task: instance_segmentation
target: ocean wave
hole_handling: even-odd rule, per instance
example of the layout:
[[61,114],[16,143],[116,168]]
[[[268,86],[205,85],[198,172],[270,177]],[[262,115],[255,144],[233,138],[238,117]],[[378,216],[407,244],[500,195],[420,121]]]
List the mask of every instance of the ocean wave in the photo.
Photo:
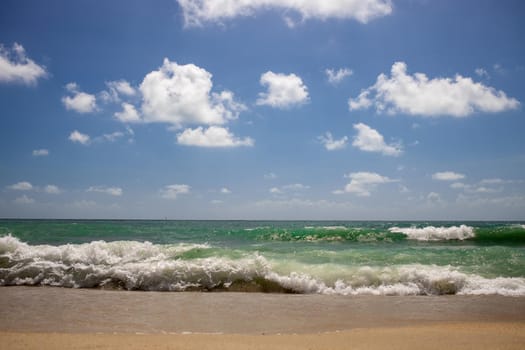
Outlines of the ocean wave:
[[205,257],[187,256],[188,252],[213,248],[207,245],[192,244],[162,245],[132,241],[109,242],[99,241],[84,244],[55,246],[45,245],[29,245],[11,236],[0,237],[0,285],[42,285],[79,288],[101,288],[156,291],[225,290],[353,295],[387,295],[496,294],[512,296],[525,296],[525,277],[501,277],[489,278],[461,271],[457,267],[413,264],[383,267],[365,266],[350,266],[334,264],[309,264],[282,258],[278,260],[268,258],[258,253],[245,253],[235,257],[216,255]]
[[336,230],[347,230],[347,227],[338,225],[334,225],[330,226],[305,226],[304,229],[310,229],[308,230],[317,229],[321,229],[329,231]]
[[430,241],[453,240],[462,240],[474,238],[475,236],[474,228],[466,225],[462,225],[458,226],[444,227],[427,226],[422,228],[412,227],[407,227],[403,228],[399,227],[393,227],[389,228],[389,232],[401,233],[407,236],[407,239],[422,241]]

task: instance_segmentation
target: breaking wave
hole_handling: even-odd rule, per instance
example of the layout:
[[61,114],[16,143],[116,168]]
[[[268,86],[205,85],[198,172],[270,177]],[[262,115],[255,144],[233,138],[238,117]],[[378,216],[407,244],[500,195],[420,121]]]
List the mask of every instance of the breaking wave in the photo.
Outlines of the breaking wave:
[[474,228],[466,225],[461,225],[459,226],[443,227],[427,226],[422,228],[412,227],[403,228],[397,227],[388,228],[390,232],[401,233],[407,236],[408,239],[423,241],[459,240],[462,240],[474,238],[475,236]]
[[374,295],[387,295],[496,294],[511,296],[525,296],[525,277],[498,277],[488,278],[462,271],[456,267],[414,264],[383,267],[365,266],[348,266],[331,263],[323,264],[310,264],[298,261],[290,262],[288,258],[272,259],[257,253],[242,252],[226,254],[207,244],[190,244],[158,245],[147,242],[127,241],[108,242],[98,241],[82,244],[72,244],[56,246],[46,245],[29,245],[12,236],[0,237],[0,285],[43,285],[76,288],[99,288],[159,291],[217,290],[355,295],[365,294]]

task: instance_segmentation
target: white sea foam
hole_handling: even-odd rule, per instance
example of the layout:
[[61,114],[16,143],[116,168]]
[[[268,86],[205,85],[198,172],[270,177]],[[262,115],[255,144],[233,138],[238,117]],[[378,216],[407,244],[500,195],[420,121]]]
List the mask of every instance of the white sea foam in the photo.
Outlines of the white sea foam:
[[212,247],[198,244],[158,245],[147,242],[122,241],[118,242],[96,242],[55,246],[45,245],[31,246],[11,236],[0,237],[0,285],[45,285],[80,288],[107,287],[130,289],[180,291],[191,289],[210,289],[229,286],[236,281],[255,282],[262,280],[273,282],[285,289],[300,293],[355,295],[363,294],[382,295],[464,294],[468,295],[495,294],[514,296],[525,296],[525,278],[496,277],[490,278],[464,272],[452,266],[420,265],[397,265],[387,267],[351,266],[335,264],[311,264],[287,259],[273,260],[256,253],[246,253],[234,258],[223,256],[192,258],[180,256],[185,252],[197,249],[207,249]]
[[401,266],[380,268],[366,267],[359,268],[349,275],[329,283],[319,278],[313,277],[307,274],[293,273],[284,276],[272,272],[267,278],[278,283],[284,287],[299,293],[335,294],[344,295],[436,295],[447,294],[480,295],[498,294],[508,296],[525,296],[525,278],[508,278],[500,277],[491,279],[472,274],[463,273],[449,266],[445,267],[418,265]]
[[457,240],[463,240],[475,237],[474,227],[465,225],[458,226],[444,227],[427,226],[422,228],[412,227],[407,227],[403,228],[397,227],[393,227],[389,228],[389,232],[402,233],[406,235],[408,239],[423,241]]

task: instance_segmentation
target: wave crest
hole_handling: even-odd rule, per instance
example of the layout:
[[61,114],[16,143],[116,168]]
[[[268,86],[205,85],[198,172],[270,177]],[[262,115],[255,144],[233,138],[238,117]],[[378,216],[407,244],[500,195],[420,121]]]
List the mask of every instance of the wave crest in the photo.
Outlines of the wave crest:
[[443,227],[427,226],[422,228],[412,227],[403,228],[397,227],[393,227],[389,228],[389,231],[395,233],[401,233],[407,236],[408,239],[423,241],[457,240],[463,240],[473,238],[476,236],[473,227],[462,224],[459,226]]
[[44,285],[79,288],[104,288],[138,290],[173,291],[202,290],[206,291],[222,289],[231,290],[355,295],[365,294],[382,295],[498,294],[512,296],[525,296],[525,278],[515,278],[505,277],[489,278],[467,273],[450,266],[422,265],[397,265],[386,267],[362,266],[350,266],[330,263],[324,264],[309,264],[298,261],[291,262],[287,259],[271,260],[258,253],[245,253],[230,257],[217,254],[205,258],[198,254],[186,255],[201,249],[214,249],[206,245],[185,244],[175,245],[157,245],[147,242],[124,241],[118,242],[98,241],[84,244],[55,246],[45,245],[31,246],[11,236],[0,237],[0,285]]

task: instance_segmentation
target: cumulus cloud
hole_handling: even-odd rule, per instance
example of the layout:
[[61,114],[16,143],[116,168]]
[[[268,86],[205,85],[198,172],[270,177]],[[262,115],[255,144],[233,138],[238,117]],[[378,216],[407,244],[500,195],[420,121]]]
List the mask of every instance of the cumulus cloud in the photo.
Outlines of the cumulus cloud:
[[326,75],[329,83],[336,85],[340,83],[343,79],[353,74],[353,71],[347,68],[342,68],[337,70],[331,69],[326,69],[325,72]]
[[[142,110],[144,122],[155,122],[168,123],[178,127],[187,124],[200,124],[211,125],[224,124],[230,120],[238,118],[239,113],[247,109],[244,105],[236,101],[232,92],[226,90],[218,93],[211,91],[213,85],[211,73],[193,64],[180,65],[165,58],[162,66],[158,69],[147,74],[139,88],[143,97]],[[137,116],[128,113],[127,116],[134,120]],[[128,112],[132,109],[128,107]]]
[[115,118],[120,121],[124,123],[137,123],[142,121],[139,114],[134,105],[125,102],[121,104],[123,110],[114,114]]
[[105,90],[100,93],[100,97],[106,102],[119,102],[122,95],[126,97],[132,97],[137,95],[137,90],[133,87],[131,85],[128,81],[124,80],[120,80],[116,81],[112,81],[106,82],[107,89],[109,90]]
[[[351,173],[345,176],[351,180],[344,188],[344,192],[348,193],[352,193],[358,196],[365,197],[370,196],[372,191],[375,190],[378,185],[383,184],[389,183],[397,181],[381,175],[377,173],[373,172],[354,172],[356,173]],[[337,191],[333,193],[339,194],[343,192],[342,191]]]
[[25,50],[23,46],[15,42],[10,50],[6,48],[0,43],[0,82],[7,83],[18,82],[27,85],[35,85],[38,79],[46,77],[48,74],[45,67],[38,64],[26,56]]
[[204,147],[229,147],[250,146],[254,146],[254,140],[248,137],[241,139],[236,137],[226,128],[215,126],[211,126],[207,128],[199,127],[193,129],[189,128],[178,134],[177,135],[177,142],[182,145]]
[[118,187],[114,187],[96,186],[91,186],[85,191],[90,192],[94,192],[107,194],[113,196],[120,196],[124,193],[123,192],[122,188]]
[[378,112],[386,112],[390,114],[403,113],[411,115],[427,117],[447,116],[458,117],[466,117],[477,112],[490,112],[494,113],[517,108],[520,104],[518,100],[509,97],[503,92],[474,81],[470,78],[457,75],[453,78],[436,78],[430,79],[423,73],[408,74],[406,62],[397,62],[392,65],[390,78],[384,74],[379,75],[375,84],[364,90],[355,99],[349,98],[349,107],[351,111],[375,106]]
[[224,187],[220,189],[220,193],[225,194],[231,194],[231,190],[227,189],[229,188]]
[[352,145],[358,148],[363,151],[372,152],[378,152],[384,155],[395,156],[399,156],[402,152],[402,147],[398,144],[386,144],[382,135],[376,130],[363,123],[359,123],[352,126],[357,130],[357,134],[354,138]]
[[302,104],[308,102],[309,99],[308,90],[300,77],[294,74],[283,74],[269,71],[261,75],[260,84],[267,87],[267,92],[263,92],[259,93],[259,97],[256,102],[257,105],[266,105],[277,108],[286,108]]
[[85,145],[89,144],[90,140],[90,136],[86,134],[82,134],[82,133],[76,130],[75,130],[70,134],[68,139],[73,142],[79,143]]
[[24,181],[11,185],[7,187],[12,190],[26,191],[29,191],[33,189],[33,185],[30,182]]
[[63,191],[57,186],[55,185],[48,185],[44,187],[44,192],[50,194],[59,194]]
[[95,95],[90,94],[80,91],[78,85],[73,82],[66,85],[66,90],[72,95],[62,97],[62,102],[67,110],[72,110],[78,113],[89,113],[93,112],[97,110],[96,98]]
[[347,136],[343,136],[342,138],[338,139],[334,139],[331,133],[326,131],[325,135],[318,136],[318,140],[323,144],[326,149],[330,151],[337,150],[345,148],[347,144],[348,138]]
[[[254,16],[256,12],[271,9],[281,10],[286,13],[291,12],[297,12],[302,18],[302,20],[313,19],[327,20],[328,19],[353,19],[362,23],[366,23],[374,18],[381,17],[388,15],[392,12],[393,8],[391,0],[335,0],[327,1],[305,0],[253,0],[249,1],[239,0],[177,0],[182,9],[186,26],[200,26],[207,22],[219,22],[241,16]],[[289,17],[285,16],[287,22],[292,21]]]
[[171,185],[168,185],[164,187],[164,188],[160,190],[161,196],[162,198],[169,199],[177,199],[178,196],[182,194],[186,194],[190,193],[190,191],[191,187],[185,184],[175,184]]
[[444,172],[437,172],[432,175],[432,179],[442,181],[457,181],[465,178],[466,177],[464,174],[458,173],[451,171],[446,171]]
[[271,180],[276,179],[277,177],[277,175],[275,173],[271,172],[270,173],[264,174],[264,179]]
[[37,149],[32,151],[32,155],[37,157],[40,156],[48,156],[49,154],[49,150],[45,149]]

